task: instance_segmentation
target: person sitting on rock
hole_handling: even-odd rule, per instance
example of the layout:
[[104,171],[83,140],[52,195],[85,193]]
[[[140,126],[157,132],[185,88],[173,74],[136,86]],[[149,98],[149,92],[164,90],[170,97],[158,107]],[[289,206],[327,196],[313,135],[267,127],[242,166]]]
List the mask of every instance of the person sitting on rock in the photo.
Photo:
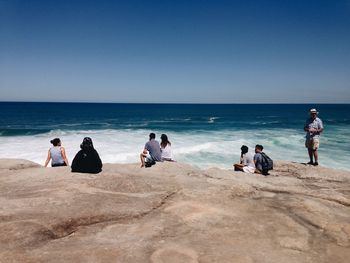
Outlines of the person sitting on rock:
[[54,167],[64,166],[68,166],[69,164],[64,147],[62,147],[61,142],[62,141],[58,138],[56,138],[50,141],[53,146],[49,149],[46,161],[44,166],[47,167],[48,164],[51,159],[51,166]]
[[171,144],[166,134],[162,134],[161,137],[161,144],[160,142],[161,150],[161,157],[162,161],[174,161],[172,153]]
[[71,167],[72,168],[72,172],[89,173],[94,173],[94,174],[98,173],[102,171],[102,162],[96,150],[94,149],[93,144],[91,138],[87,137],[85,137],[81,145],[80,146],[81,150],[77,153],[73,160]]
[[248,152],[248,148],[246,145],[242,145],[241,150],[241,152],[240,163],[236,164],[234,164],[235,171],[242,171],[246,173],[254,173],[255,171],[255,166],[252,155],[249,153]]
[[151,164],[155,164],[155,162],[163,161],[161,159],[161,150],[159,142],[156,139],[155,141],[156,136],[154,133],[150,133],[149,136],[149,140],[145,145],[143,152],[140,154],[141,166],[142,167],[149,167],[149,165],[146,166],[146,163]]
[[255,148],[254,163],[256,168],[255,173],[257,173],[261,174],[262,172],[262,154],[261,154],[263,150],[263,146],[261,145],[256,145]]

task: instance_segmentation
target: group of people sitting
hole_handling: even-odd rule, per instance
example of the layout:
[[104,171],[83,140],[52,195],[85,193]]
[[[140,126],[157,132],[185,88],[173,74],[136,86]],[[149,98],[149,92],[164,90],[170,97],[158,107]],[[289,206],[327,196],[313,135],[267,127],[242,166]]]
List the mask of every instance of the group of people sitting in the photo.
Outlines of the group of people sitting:
[[[94,149],[92,139],[86,136],[80,146],[81,150],[76,154],[72,162],[71,168],[72,172],[89,173],[98,173],[102,171],[102,162],[96,150]],[[52,160],[51,163],[52,167],[69,166],[69,163],[65,151],[64,147],[62,147],[60,138],[56,138],[50,141],[54,145],[49,149],[47,158],[45,164],[46,168],[50,160]]]
[[234,164],[235,171],[242,171],[246,173],[256,173],[266,175],[268,175],[268,171],[273,169],[273,162],[263,151],[263,146],[259,144],[255,146],[255,155],[253,156],[249,153],[248,152],[248,148],[246,145],[242,145],[241,150],[240,162],[238,164]]
[[[150,167],[157,162],[168,161],[174,161],[170,142],[166,134],[161,134],[161,143],[157,142],[155,133],[149,133],[149,139],[146,143],[143,151],[140,155],[141,167]],[[98,173],[102,171],[102,162],[97,152],[94,148],[91,138],[85,137],[80,146],[81,150],[76,154],[72,162],[71,168],[72,172],[89,173]],[[254,157],[248,153],[248,147],[244,144],[241,148],[241,153],[240,162],[234,165],[235,171],[242,171],[248,173],[257,173],[267,175],[268,171],[272,169],[272,161],[263,151],[263,145],[255,145],[255,153]],[[64,147],[62,147],[60,138],[56,138],[50,141],[54,145],[49,149],[47,158],[45,164],[46,168],[50,160],[52,167],[69,166],[69,164]]]
[[150,141],[146,142],[143,152],[140,154],[141,166],[142,167],[150,167],[156,163],[156,162],[163,161],[174,161],[171,148],[171,144],[166,134],[162,134],[160,138],[161,138],[161,143],[160,143],[156,140],[156,136],[154,133],[150,133],[149,136],[149,140]]
[[[150,133],[149,140],[145,145],[143,152],[140,154],[141,162],[141,167],[150,167],[160,161],[174,161],[171,148],[171,144],[166,134],[161,134],[161,143],[154,139],[157,137],[154,133]],[[97,151],[94,149],[92,139],[86,136],[80,146],[81,150],[76,154],[72,162],[71,168],[72,172],[89,173],[98,173],[102,171],[102,162]],[[50,141],[53,146],[49,150],[45,163],[46,168],[51,160],[52,167],[69,166],[68,158],[67,158],[65,150],[59,138],[56,138]]]

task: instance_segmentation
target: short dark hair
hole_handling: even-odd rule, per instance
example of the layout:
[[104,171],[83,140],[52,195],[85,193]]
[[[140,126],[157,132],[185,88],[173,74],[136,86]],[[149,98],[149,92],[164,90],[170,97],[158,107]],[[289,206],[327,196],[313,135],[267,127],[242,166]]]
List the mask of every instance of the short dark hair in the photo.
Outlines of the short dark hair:
[[149,136],[150,139],[155,139],[156,137],[155,133],[150,133]]
[[263,146],[258,144],[254,147],[257,148],[262,151],[263,150]]
[[49,142],[52,144],[54,145],[52,146],[56,146],[61,142],[59,138],[55,138]]

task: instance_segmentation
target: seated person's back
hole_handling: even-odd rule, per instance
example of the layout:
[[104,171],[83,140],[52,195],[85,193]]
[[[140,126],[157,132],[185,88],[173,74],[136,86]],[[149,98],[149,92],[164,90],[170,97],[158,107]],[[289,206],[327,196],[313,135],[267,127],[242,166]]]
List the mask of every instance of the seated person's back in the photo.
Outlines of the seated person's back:
[[72,172],[91,173],[98,173],[102,171],[102,162],[97,152],[93,147],[92,140],[88,137],[86,137],[81,145],[81,149],[76,155],[73,160],[71,167],[72,168]]
[[150,139],[145,145],[145,148],[148,152],[154,161],[161,161],[161,153],[160,146],[159,142],[154,139]]
[[160,142],[161,150],[161,157],[162,161],[174,161],[172,153],[171,144],[166,134],[162,134],[161,137],[161,144]]

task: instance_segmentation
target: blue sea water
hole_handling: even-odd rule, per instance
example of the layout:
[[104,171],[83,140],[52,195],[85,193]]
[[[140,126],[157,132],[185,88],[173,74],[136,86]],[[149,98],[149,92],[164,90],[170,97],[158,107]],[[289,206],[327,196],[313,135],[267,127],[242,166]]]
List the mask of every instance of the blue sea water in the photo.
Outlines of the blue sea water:
[[350,170],[350,104],[322,104],[318,105],[296,104],[119,104],[85,103],[44,103],[0,102],[0,158],[24,158],[43,164],[50,145],[49,141],[56,137],[60,137],[70,160],[74,157],[84,136],[90,136],[104,163],[131,163],[138,162],[138,156],[148,138],[149,132],[156,132],[158,139],[162,133],[166,133],[172,143],[174,155],[177,161],[191,164],[203,168],[214,167],[231,168],[233,163],[239,160],[240,148],[242,144],[248,145],[252,154],[255,144],[262,144],[266,153],[273,159],[280,159],[307,163],[308,157],[304,144],[305,133],[303,127],[310,108],[317,108],[320,118],[324,121],[325,130],[321,136],[320,155],[320,164],[329,167]]

